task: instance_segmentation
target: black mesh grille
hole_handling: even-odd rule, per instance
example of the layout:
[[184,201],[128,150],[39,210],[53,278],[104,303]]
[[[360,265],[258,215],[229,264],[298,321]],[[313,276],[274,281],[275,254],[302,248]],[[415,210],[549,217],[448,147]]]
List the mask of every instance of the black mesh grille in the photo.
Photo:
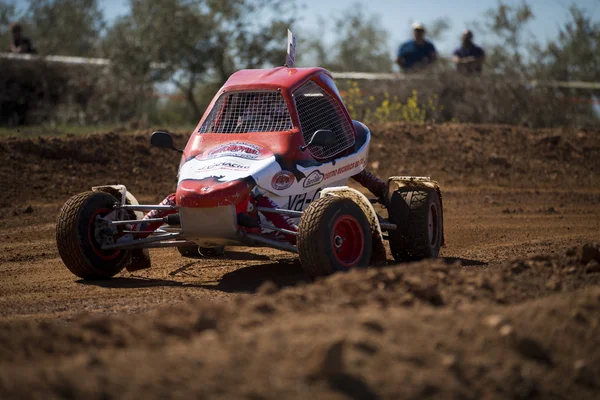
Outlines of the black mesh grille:
[[330,157],[343,151],[354,145],[355,138],[352,129],[348,120],[344,115],[339,103],[317,84],[312,81],[310,81],[294,92],[294,97],[299,116],[300,124],[306,144],[315,132],[320,129],[324,129],[331,130],[335,136],[335,144],[326,147],[316,146],[312,146],[308,149],[315,158],[322,159]]
[[274,91],[265,91],[261,92],[234,92],[225,94],[220,97],[198,131],[202,133],[239,133],[262,132],[274,132],[291,130],[293,126],[287,106],[281,93]]

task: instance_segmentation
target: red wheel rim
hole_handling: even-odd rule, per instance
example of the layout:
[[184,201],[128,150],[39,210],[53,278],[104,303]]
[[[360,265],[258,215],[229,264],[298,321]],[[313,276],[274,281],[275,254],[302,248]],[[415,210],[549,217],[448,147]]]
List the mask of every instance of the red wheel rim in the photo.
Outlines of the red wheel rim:
[[90,219],[88,226],[88,239],[91,246],[93,250],[97,256],[104,260],[112,260],[118,257],[120,253],[120,250],[117,250],[111,253],[110,252],[102,251],[99,247],[100,244],[97,241],[95,235],[95,224],[97,216],[103,216],[111,212],[111,209],[102,208],[97,210]]
[[346,268],[354,267],[361,259],[364,251],[364,234],[361,226],[355,218],[349,215],[344,215],[337,219],[334,224],[331,236],[331,244],[334,255],[339,263]]

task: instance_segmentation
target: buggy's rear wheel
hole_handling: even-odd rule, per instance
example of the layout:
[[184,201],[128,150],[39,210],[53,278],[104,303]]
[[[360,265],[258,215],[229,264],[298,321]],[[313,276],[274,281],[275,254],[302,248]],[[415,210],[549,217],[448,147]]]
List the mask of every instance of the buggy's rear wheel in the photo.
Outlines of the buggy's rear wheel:
[[437,191],[431,188],[415,187],[403,187],[394,192],[390,200],[388,209],[390,222],[396,225],[397,229],[389,232],[389,241],[391,253],[396,261],[400,262],[421,260],[421,259],[438,257],[443,240],[443,219],[441,202]]
[[108,220],[112,219],[114,203],[118,200],[106,192],[84,192],[73,197],[65,203],[59,213],[56,228],[56,240],[59,253],[66,267],[75,275],[84,279],[107,279],[119,273],[130,260],[131,255],[130,251],[116,250],[102,250],[102,244],[116,240],[121,234],[109,226]]
[[297,246],[300,259],[303,268],[308,275],[312,277],[327,275],[337,271],[345,271],[350,268],[368,266],[372,251],[372,238],[369,222],[360,207],[350,199],[332,196],[327,196],[312,202],[301,217],[298,229]]

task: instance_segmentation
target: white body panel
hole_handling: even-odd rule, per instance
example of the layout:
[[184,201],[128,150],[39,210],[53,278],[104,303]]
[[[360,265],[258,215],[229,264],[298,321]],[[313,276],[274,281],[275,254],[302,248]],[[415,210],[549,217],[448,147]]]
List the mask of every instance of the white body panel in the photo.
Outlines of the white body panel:
[[[354,153],[327,163],[316,163],[312,166],[304,167],[296,165],[296,171],[284,170],[277,161],[277,157],[256,145],[247,143],[231,143],[241,148],[252,146],[258,148],[260,154],[251,157],[245,152],[238,152],[230,151],[217,154],[209,158],[201,157],[205,154],[210,154],[213,149],[208,149],[201,155],[185,162],[181,167],[179,173],[179,182],[186,180],[200,180],[212,178],[219,182],[227,182],[248,177],[252,177],[259,187],[267,192],[270,199],[284,198],[289,202],[289,197],[303,195],[309,196],[317,190],[327,187],[345,185],[350,177],[359,173],[366,167],[370,138],[370,132],[363,146]],[[294,173],[293,181],[286,188],[274,184],[275,177],[283,172]],[[275,202],[284,208],[283,199]]]
[[[361,172],[366,166],[370,141],[370,133],[368,133],[364,144],[354,153],[327,163],[314,163],[315,165],[304,167],[296,164],[294,172],[282,168],[275,155],[255,144],[244,142],[232,142],[207,149],[202,153],[184,163],[179,170],[179,181],[212,179],[217,184],[252,177],[256,183],[258,192],[267,197],[276,207],[297,211],[303,211],[315,200],[319,198],[323,189],[334,187],[346,186],[350,177]],[[224,206],[213,209],[196,210],[184,209],[180,211],[183,231],[186,239],[202,244],[217,244],[217,237],[226,241],[234,238],[235,210],[228,214],[221,210]],[[284,187],[276,181],[276,177],[282,174],[291,178]],[[299,217],[288,219],[293,224],[299,224]],[[266,222],[262,214],[260,222]],[[222,240],[219,244],[226,244]],[[207,239],[214,242],[208,243]]]

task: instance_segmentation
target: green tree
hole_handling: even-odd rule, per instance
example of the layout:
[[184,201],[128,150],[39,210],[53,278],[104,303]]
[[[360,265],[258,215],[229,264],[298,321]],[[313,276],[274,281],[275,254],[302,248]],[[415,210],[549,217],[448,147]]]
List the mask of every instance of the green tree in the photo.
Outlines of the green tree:
[[[294,5],[288,0],[130,0],[131,13],[120,18],[109,28],[104,45],[106,53],[114,62],[118,72],[147,82],[169,80],[183,93],[194,116],[199,118],[207,101],[198,95],[203,86],[224,82],[233,71],[242,68],[254,68],[284,62],[286,29],[293,22],[293,17],[284,17],[293,14],[288,8]],[[159,63],[161,68],[154,68],[152,63]]]
[[496,7],[488,10],[485,14],[485,18],[482,25],[476,24],[481,31],[485,34],[490,35],[495,39],[493,44],[486,47],[486,63],[493,70],[500,73],[516,73],[520,75],[526,74],[527,70],[528,59],[524,55],[529,52],[533,44],[530,42],[526,42],[524,38],[528,24],[534,17],[531,6],[524,0],[520,4],[514,5],[505,3],[503,0],[499,0]]
[[560,30],[558,37],[550,42],[540,52],[540,63],[535,64],[538,74],[550,79],[567,81],[571,80],[590,81],[600,81],[600,75],[600,22],[593,21],[591,15],[582,8],[572,4],[569,10],[570,18]]
[[514,78],[517,76],[525,80],[534,79],[544,82],[549,80],[570,81],[576,80],[593,81],[600,79],[600,73],[597,67],[600,61],[600,23],[593,21],[592,13],[574,3],[569,9],[569,19],[559,29],[559,36],[545,45],[527,34],[529,22],[534,19],[533,11],[528,2],[524,0],[516,5],[511,5],[499,0],[497,6],[486,13],[482,30],[493,38],[493,45],[486,45],[486,63],[491,70],[507,78],[502,84],[510,92],[510,103],[515,110],[529,109],[531,114],[528,119],[538,121],[544,125],[553,125],[597,123],[597,118],[591,105],[586,101],[581,102],[571,100],[591,98],[592,91],[584,90],[568,89],[542,85],[535,88],[527,87]]
[[388,39],[389,33],[382,28],[378,15],[368,15],[360,4],[354,4],[331,21],[320,20],[318,25],[322,27],[331,26],[331,33],[334,39],[332,44],[328,44],[323,41],[323,37],[327,35],[327,30],[323,28],[319,31],[314,33],[301,43],[306,47],[306,54],[302,56],[305,61],[310,60],[318,65],[334,71],[380,72],[390,72],[392,68],[392,60],[390,56]]
[[16,6],[14,1],[0,0],[0,32],[5,32],[8,26],[13,20],[16,14]]
[[29,6],[24,17],[28,27],[28,35],[32,38],[34,46],[39,53],[46,54],[78,56],[94,56],[98,54],[98,43],[105,25],[103,14],[98,5],[98,0],[29,0]]
[[427,35],[428,39],[435,41],[435,40],[439,40],[444,37],[447,32],[451,29],[451,21],[447,18],[437,18],[430,23],[426,24],[427,30]]
[[20,16],[18,15],[16,5],[16,1],[12,0],[0,0],[0,52],[4,52],[9,49],[10,39],[10,35],[9,28],[10,24],[17,21]]

